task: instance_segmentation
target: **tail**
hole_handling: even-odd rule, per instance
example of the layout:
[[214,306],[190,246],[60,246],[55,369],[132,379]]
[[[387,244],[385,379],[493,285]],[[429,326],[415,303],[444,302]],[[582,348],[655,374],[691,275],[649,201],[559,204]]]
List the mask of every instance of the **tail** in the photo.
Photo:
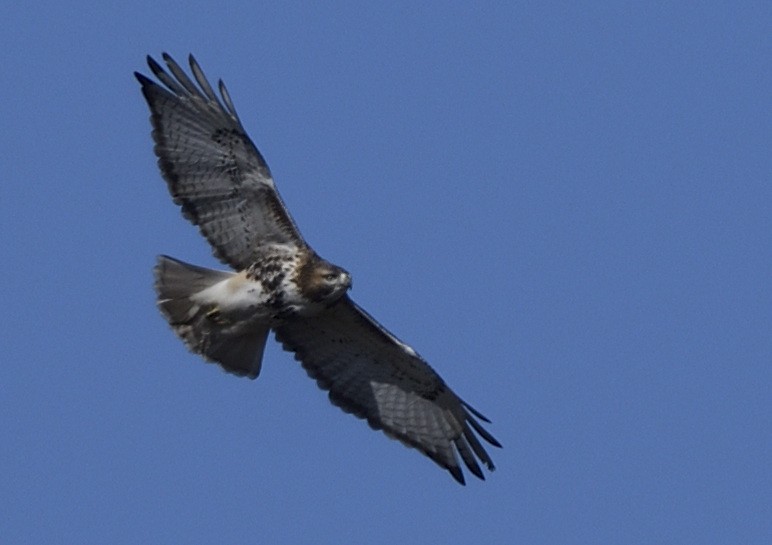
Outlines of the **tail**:
[[165,256],[159,256],[154,272],[158,307],[175,332],[192,352],[199,354],[209,361],[217,362],[228,372],[255,379],[260,371],[263,353],[269,329],[251,326],[245,329],[243,322],[233,323],[222,319],[215,303],[209,303],[196,296],[204,290],[233,277],[234,273],[209,269],[193,265]]

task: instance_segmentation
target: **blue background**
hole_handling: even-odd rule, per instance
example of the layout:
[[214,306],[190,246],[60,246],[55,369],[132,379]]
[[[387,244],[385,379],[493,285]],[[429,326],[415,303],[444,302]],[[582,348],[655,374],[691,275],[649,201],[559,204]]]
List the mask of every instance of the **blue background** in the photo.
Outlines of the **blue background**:
[[[0,530],[5,543],[772,543],[772,153],[772,8],[768,2],[514,3],[221,3],[140,1],[128,3],[4,3],[0,10],[1,150],[0,227],[3,249],[0,388]],[[354,299],[429,360],[457,392],[494,421],[490,429],[506,448],[492,450],[498,471],[463,488],[430,462],[333,407],[289,355],[271,341],[260,380],[237,379],[187,353],[154,308],[151,268],[158,252],[216,267],[207,244],[173,206],[152,157],[148,112],[132,74],[164,50],[182,61],[193,51],[211,79],[225,79],[245,126],[268,160],[285,200],[306,237],[320,254],[354,273]]]

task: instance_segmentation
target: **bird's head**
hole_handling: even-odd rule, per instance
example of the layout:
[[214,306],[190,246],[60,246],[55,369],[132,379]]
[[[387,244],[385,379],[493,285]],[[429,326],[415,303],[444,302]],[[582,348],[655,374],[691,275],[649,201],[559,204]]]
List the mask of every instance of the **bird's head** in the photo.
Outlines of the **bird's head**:
[[304,266],[299,277],[299,284],[303,294],[311,301],[330,304],[341,298],[352,285],[351,275],[344,269],[317,257]]

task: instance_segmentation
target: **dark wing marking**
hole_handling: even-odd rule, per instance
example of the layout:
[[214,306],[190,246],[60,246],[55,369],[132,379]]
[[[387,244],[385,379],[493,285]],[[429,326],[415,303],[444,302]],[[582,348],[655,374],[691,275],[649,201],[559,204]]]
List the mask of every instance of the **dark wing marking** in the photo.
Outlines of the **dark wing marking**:
[[175,203],[181,205],[184,216],[198,226],[213,248],[216,257],[239,271],[245,269],[254,262],[255,247],[267,242],[307,246],[278,194],[266,162],[243,128],[224,84],[219,81],[220,101],[192,55],[189,60],[195,84],[172,58],[164,53],[163,57],[171,75],[149,56],[148,63],[152,72],[166,88],[139,73],[135,73],[151,111],[155,149],[159,165]]
[[493,470],[493,462],[472,430],[493,446],[501,446],[475,419],[488,420],[460,399],[424,360],[381,326],[346,295],[336,304],[316,317],[294,319],[275,329],[277,338],[287,350],[292,351],[311,377],[315,379],[320,387],[329,391],[330,400],[345,411],[367,420],[372,428],[379,429],[408,446],[416,448],[448,471],[460,484],[465,483],[458,459],[459,454],[469,470],[480,479],[485,479],[477,460]]

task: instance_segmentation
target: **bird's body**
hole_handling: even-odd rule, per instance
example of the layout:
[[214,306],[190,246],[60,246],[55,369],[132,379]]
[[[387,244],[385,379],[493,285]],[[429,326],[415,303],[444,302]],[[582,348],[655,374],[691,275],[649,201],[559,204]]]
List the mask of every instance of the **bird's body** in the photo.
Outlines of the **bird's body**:
[[306,370],[329,395],[332,402],[407,445],[419,449],[463,483],[457,454],[477,477],[484,478],[477,459],[493,470],[493,463],[472,430],[494,446],[501,446],[474,418],[486,419],[455,395],[431,367],[413,349],[396,338],[350,299],[351,276],[342,268],[319,257],[304,240],[278,194],[267,164],[244,130],[227,91],[221,81],[219,99],[191,55],[190,64],[196,83],[169,57],[163,55],[171,75],[149,57],[149,67],[165,88],[141,74],[136,74],[151,111],[156,155],[172,196],[186,218],[198,226],[218,257],[237,272],[218,271],[193,265],[165,256],[160,257],[155,271],[158,306],[178,336],[195,352],[235,374],[255,378],[260,372],[265,344],[270,331],[302,364]]

